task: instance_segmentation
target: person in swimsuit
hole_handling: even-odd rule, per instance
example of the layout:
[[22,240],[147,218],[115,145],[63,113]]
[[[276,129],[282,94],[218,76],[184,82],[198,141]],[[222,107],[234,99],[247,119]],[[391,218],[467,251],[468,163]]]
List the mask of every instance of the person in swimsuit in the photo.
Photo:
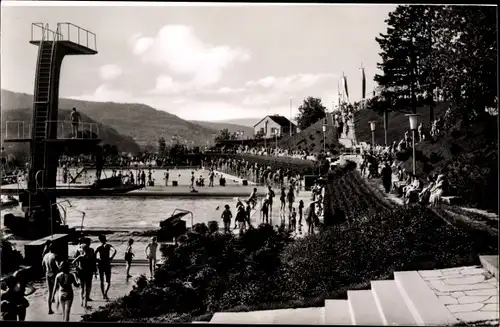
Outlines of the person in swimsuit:
[[82,307],[87,308],[87,302],[93,300],[89,297],[91,292],[93,275],[97,276],[96,262],[94,250],[90,247],[90,243],[91,243],[89,238],[84,238],[81,242],[81,248],[76,251],[75,258],[72,264],[77,266],[77,276],[80,282],[81,286],[81,303]]
[[49,243],[46,247],[47,251],[43,258],[42,263],[42,267],[45,273],[47,287],[49,292],[48,297],[48,314],[50,315],[54,313],[52,309],[53,296],[52,291],[54,289],[55,277],[59,271],[59,267],[56,260],[56,256],[53,249],[53,243]]
[[77,137],[78,133],[78,128],[81,118],[80,114],[77,112],[76,108],[73,108],[71,113],[72,129],[73,139]]
[[146,246],[145,250],[146,258],[147,258],[149,262],[149,267],[151,276],[151,280],[154,276],[155,268],[156,268],[157,258],[157,249],[158,245],[156,237],[152,237],[151,242]]
[[134,254],[132,251],[132,246],[134,242],[134,240],[133,239],[129,239],[127,248],[126,249],[124,258],[126,263],[126,277],[127,279],[133,276],[130,275],[130,271],[132,260],[133,256],[134,258]]
[[[101,245],[96,248],[97,260],[100,279],[101,290],[103,295],[103,299],[109,300],[107,295],[110,287],[111,275],[111,262],[114,258],[117,252],[115,248],[111,244],[106,243],[106,239],[105,235],[100,235],[99,238]],[[106,282],[106,287],[104,286],[104,282]],[[112,254],[109,252],[113,252]]]
[[53,293],[53,298],[58,291],[59,302],[62,306],[63,314],[63,321],[68,322],[74,297],[73,286],[79,287],[76,278],[70,271],[70,265],[68,261],[64,261],[61,266],[61,272],[58,273],[56,277],[55,282]]

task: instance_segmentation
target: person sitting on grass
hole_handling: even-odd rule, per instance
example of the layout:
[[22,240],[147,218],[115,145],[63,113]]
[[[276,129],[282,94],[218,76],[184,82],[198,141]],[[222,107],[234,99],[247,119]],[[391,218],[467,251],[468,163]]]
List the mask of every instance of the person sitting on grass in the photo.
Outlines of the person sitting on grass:
[[151,279],[154,278],[155,268],[156,270],[157,256],[157,251],[158,245],[156,237],[152,237],[151,242],[146,246],[145,251],[146,258],[148,259],[151,278]]

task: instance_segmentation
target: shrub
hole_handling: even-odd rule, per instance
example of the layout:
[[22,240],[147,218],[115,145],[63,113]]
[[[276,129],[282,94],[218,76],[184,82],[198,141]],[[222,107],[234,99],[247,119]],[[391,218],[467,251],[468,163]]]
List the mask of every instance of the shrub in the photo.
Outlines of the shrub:
[[2,239],[0,252],[1,254],[0,264],[3,274],[7,274],[13,272],[17,270],[23,262],[23,258],[21,252],[16,250],[12,243]]
[[208,229],[210,234],[217,233],[219,230],[219,222],[217,221],[209,221],[208,224]]
[[328,176],[327,193],[332,204],[327,205],[344,209],[351,219],[348,223],[340,223],[316,235],[310,235],[300,239],[292,240],[288,231],[267,225],[262,225],[248,231],[241,237],[218,233],[188,233],[178,239],[178,246],[170,245],[160,248],[166,262],[157,270],[154,280],[150,282],[141,277],[130,294],[85,317],[85,321],[189,322],[193,317],[206,316],[217,311],[258,310],[316,305],[321,305],[326,298],[337,298],[345,295],[346,290],[369,288],[369,280],[390,278],[394,271],[431,269],[478,264],[478,254],[495,254],[498,250],[497,244],[480,231],[468,233],[450,226],[430,210],[415,207],[391,209],[387,208],[360,183],[358,173],[352,170],[353,164],[349,164],[344,167],[336,167]]

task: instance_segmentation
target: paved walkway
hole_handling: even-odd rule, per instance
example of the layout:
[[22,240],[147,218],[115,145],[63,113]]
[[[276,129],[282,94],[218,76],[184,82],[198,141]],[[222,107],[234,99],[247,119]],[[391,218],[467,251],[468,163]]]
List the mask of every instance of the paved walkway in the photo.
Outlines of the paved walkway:
[[472,266],[468,267],[463,267],[437,270],[427,271],[419,271],[419,273],[440,300],[452,314],[456,318],[466,323],[481,322],[498,325],[499,323],[499,286],[498,279],[479,266]]
[[[36,282],[32,285],[37,289],[35,293],[29,296],[30,305],[27,310],[27,314],[26,321],[62,321],[62,313],[61,309],[57,310],[55,304],[53,307],[55,314],[51,315],[48,314],[47,301],[48,291],[44,283],[40,282]],[[108,295],[111,301],[112,301],[127,294],[131,291],[137,277],[147,272],[148,268],[145,266],[132,266],[131,271],[132,278],[127,281],[125,277],[125,266],[113,266],[112,271],[111,287]],[[93,286],[91,294],[92,302],[88,302],[90,308],[86,309],[81,307],[80,296],[80,289],[75,289],[75,299],[71,310],[70,321],[75,322],[80,321],[83,314],[93,312],[101,306],[106,305],[106,301],[102,299],[100,288],[99,280],[94,279]]]

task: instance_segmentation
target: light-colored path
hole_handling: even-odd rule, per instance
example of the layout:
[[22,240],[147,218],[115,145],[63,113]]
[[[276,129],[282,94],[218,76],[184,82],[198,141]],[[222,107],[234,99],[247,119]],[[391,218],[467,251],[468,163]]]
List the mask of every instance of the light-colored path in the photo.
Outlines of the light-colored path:
[[[57,310],[55,304],[53,307],[55,314],[51,315],[48,314],[47,302],[48,290],[43,282],[37,282],[32,285],[38,290],[28,298],[30,305],[27,310],[26,321],[62,321],[62,313],[61,309]],[[111,286],[108,295],[111,301],[127,294],[131,291],[135,279],[142,274],[145,274],[149,269],[145,266],[132,266],[131,271],[132,278],[127,281],[125,277],[125,266],[112,266]],[[91,295],[93,301],[88,303],[90,308],[86,310],[81,307],[80,298],[80,289],[75,289],[75,299],[73,303],[70,317],[70,321],[76,322],[80,321],[83,314],[92,312],[108,303],[102,297],[100,289],[99,279],[94,279]]]
[[466,323],[481,322],[497,325],[499,324],[499,288],[498,279],[493,276],[480,266],[471,266],[469,267],[464,267],[427,271],[418,271],[421,276],[440,300],[452,314],[455,318]]

